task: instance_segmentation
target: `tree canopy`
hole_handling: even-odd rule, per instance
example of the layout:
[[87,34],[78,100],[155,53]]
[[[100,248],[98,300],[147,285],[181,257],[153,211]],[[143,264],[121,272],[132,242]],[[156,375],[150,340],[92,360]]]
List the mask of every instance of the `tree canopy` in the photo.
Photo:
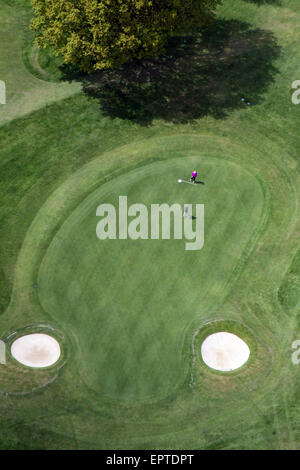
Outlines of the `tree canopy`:
[[223,0],[32,0],[35,13],[31,27],[37,33],[36,41],[40,47],[53,46],[56,54],[63,56],[66,63],[77,65],[85,72],[92,72],[103,69],[119,67],[123,64],[132,60],[155,56],[164,51],[167,40],[170,35],[179,34],[202,25],[206,25],[212,20],[217,6]]

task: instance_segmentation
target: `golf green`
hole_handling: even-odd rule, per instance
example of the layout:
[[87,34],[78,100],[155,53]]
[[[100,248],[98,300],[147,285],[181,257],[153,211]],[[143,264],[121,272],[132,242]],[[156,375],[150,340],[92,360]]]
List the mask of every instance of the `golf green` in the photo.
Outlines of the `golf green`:
[[[42,306],[65,331],[71,329],[78,339],[81,352],[78,367],[83,378],[91,388],[112,397],[122,399],[164,396],[186,380],[189,364],[182,354],[186,331],[193,320],[219,304],[230,287],[230,278],[245,249],[249,249],[251,240],[263,213],[263,192],[257,179],[240,167],[229,162],[199,155],[193,158],[178,158],[143,166],[117,177],[98,187],[75,208],[52,240],[39,270],[39,294]],[[150,208],[153,203],[205,204],[205,241],[203,249],[196,251],[185,251],[185,240],[99,240],[96,236],[96,209],[99,204],[110,203],[118,209],[118,199],[120,195],[128,196],[128,204],[143,203]],[[178,176],[186,176],[195,165],[200,166],[204,185],[178,185]]]

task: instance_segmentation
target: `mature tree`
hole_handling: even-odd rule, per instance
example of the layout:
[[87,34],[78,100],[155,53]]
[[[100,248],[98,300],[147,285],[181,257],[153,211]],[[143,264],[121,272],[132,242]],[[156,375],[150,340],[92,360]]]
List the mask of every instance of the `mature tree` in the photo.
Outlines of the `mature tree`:
[[32,22],[32,29],[36,31],[38,45],[44,47],[48,45],[53,46],[58,55],[63,55],[66,63],[77,64],[83,71],[90,72],[102,69],[118,67],[131,60],[154,56],[164,51],[164,47],[170,35],[182,33],[197,26],[206,25],[212,20],[217,6],[223,0],[32,0],[35,12],[35,16]]

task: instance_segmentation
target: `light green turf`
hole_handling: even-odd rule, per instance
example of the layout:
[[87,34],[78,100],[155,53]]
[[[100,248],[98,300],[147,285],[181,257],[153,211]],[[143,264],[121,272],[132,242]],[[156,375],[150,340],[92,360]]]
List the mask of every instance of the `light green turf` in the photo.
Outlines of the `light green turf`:
[[[80,88],[77,84],[72,84],[66,83],[59,85],[53,83],[40,80],[38,73],[34,74],[24,64],[23,59],[29,39],[32,38],[32,34],[28,31],[28,25],[30,17],[30,11],[22,5],[28,5],[29,1],[14,2],[10,8],[9,3],[1,0],[1,18],[4,17],[6,21],[1,21],[0,28],[1,41],[0,46],[0,79],[6,82],[7,90],[7,103],[4,114],[2,108],[0,111],[0,123],[2,124],[13,119],[21,116],[30,114],[31,112],[63,98],[79,92]],[[2,59],[6,57],[8,62]],[[39,75],[42,76],[42,70]]]
[[[300,449],[300,366],[291,364],[292,342],[300,338],[299,315],[299,158],[300,146],[299,127],[300,107],[291,103],[291,83],[300,78],[300,12],[298,0],[286,0],[283,6],[255,1],[226,0],[218,12],[219,18],[251,22],[252,27],[272,32],[281,52],[274,66],[274,80],[262,93],[261,102],[249,108],[237,108],[221,120],[208,116],[182,125],[156,119],[147,127],[124,120],[104,117],[96,100],[87,100],[76,85],[49,81],[49,75],[57,80],[55,65],[47,56],[34,56],[28,24],[31,13],[28,1],[1,1],[0,79],[7,81],[8,104],[0,109],[0,300],[0,336],[8,343],[7,365],[0,367],[0,448],[23,449],[87,449]],[[96,207],[103,202],[117,203],[118,195],[128,195],[130,203],[205,203],[205,245],[201,252],[184,251],[184,241],[101,241],[96,238]],[[250,345],[250,361],[239,370],[228,374],[210,371],[199,355],[202,339],[220,329],[236,333]],[[47,332],[56,337],[62,346],[62,358],[56,366],[42,371],[21,367],[8,352],[14,337],[30,332]],[[195,187],[176,183],[178,178],[187,178],[195,166],[205,184]],[[47,76],[42,81],[40,66],[45,64]]]

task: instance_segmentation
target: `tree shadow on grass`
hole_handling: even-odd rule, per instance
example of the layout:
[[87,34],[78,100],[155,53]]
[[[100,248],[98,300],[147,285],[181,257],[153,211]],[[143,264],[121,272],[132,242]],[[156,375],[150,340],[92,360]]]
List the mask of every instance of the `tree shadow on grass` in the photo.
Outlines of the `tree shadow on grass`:
[[[273,63],[280,53],[280,48],[271,32],[252,28],[249,24],[234,20],[216,20],[212,26],[204,30],[170,40],[166,53],[156,58],[146,59],[127,64],[119,69],[101,71],[88,76],[78,75],[77,79],[81,80],[84,92],[89,96],[99,100],[103,114],[112,118],[127,119],[143,125],[149,125],[155,118],[177,123],[186,123],[208,115],[218,118],[223,118],[231,111],[246,104],[241,102],[242,97],[249,99],[253,105],[261,102],[262,96],[273,81],[277,71]],[[70,72],[65,71],[65,78],[70,78]]]

